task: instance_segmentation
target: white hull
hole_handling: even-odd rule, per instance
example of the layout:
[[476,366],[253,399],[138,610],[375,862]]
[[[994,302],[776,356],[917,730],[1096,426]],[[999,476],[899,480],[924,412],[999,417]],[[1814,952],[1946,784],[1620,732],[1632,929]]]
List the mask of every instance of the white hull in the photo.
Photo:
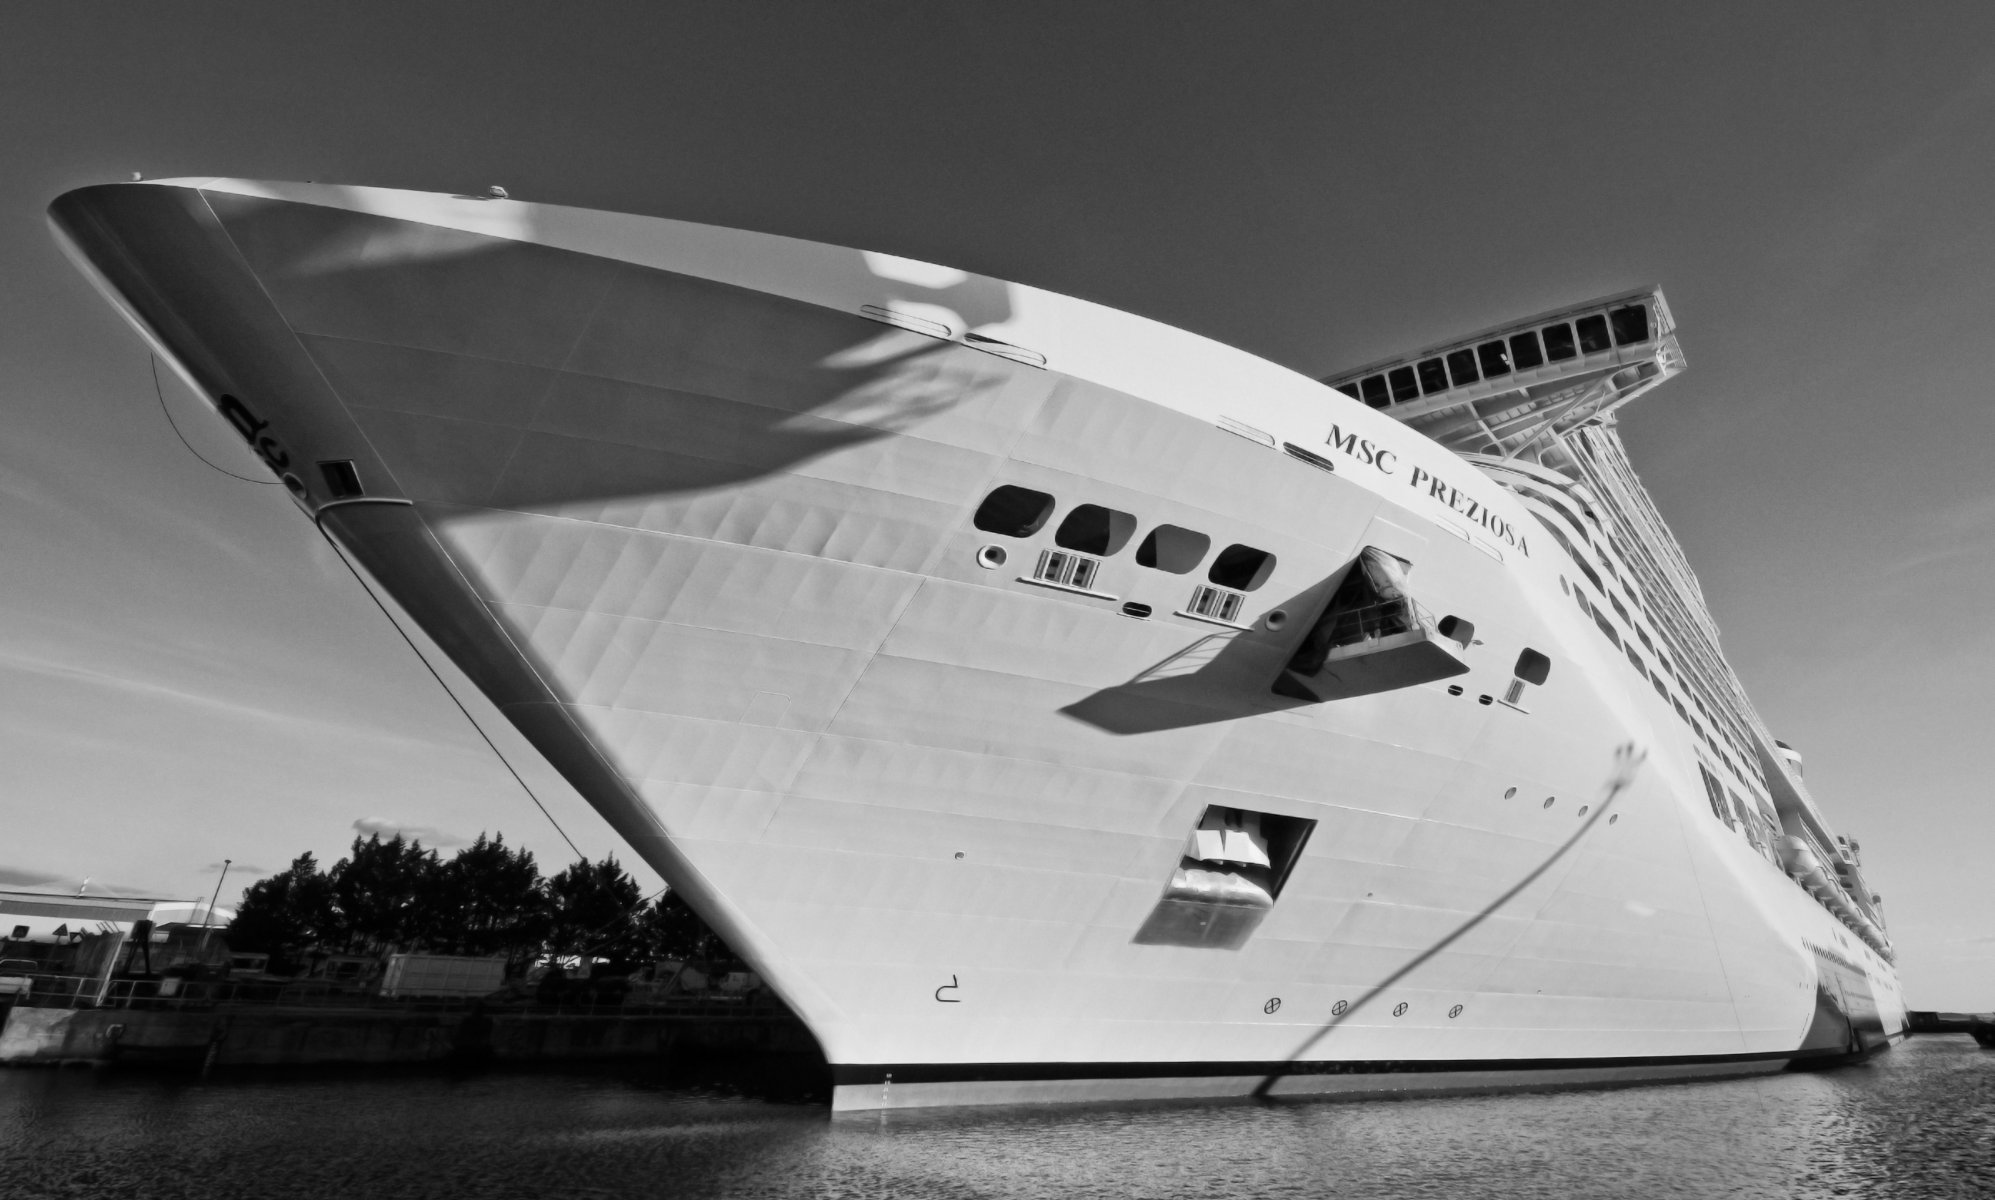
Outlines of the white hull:
[[[838,1074],[837,1106],[1479,1088],[1735,1074],[1868,1048],[1904,1029],[1892,968],[1706,810],[1690,738],[1561,594],[1559,554],[1501,487],[1417,434],[1318,384],[1200,338],[1064,297],[823,246],[660,221],[407,193],[215,184],[91,189],[57,203],[57,225],[133,320],[295,485],[299,501],[811,1026]],[[1365,545],[1411,560],[1422,604],[1475,622],[1464,676],[1312,704],[1268,690],[1341,573]],[[1052,589],[1027,577],[1059,520],[1022,539],[977,531],[971,515],[999,483],[1106,507],[1272,552],[1276,565],[1230,626],[1181,615],[1198,580],[1109,555],[1089,590]],[[1239,949],[1139,942],[1193,828],[1211,805],[1316,822],[1272,909]],[[1874,1037],[1823,1039],[1823,960],[1811,945],[1844,957],[1879,1010]],[[1553,673],[1522,708],[1494,702],[1524,646],[1549,655]],[[339,497],[325,461],[351,462],[365,497]],[[1610,789],[1618,747],[1647,754],[1623,790]],[[1373,462],[1336,455],[1332,425],[1371,444]],[[1288,456],[1255,436],[1317,449],[1335,471]]]

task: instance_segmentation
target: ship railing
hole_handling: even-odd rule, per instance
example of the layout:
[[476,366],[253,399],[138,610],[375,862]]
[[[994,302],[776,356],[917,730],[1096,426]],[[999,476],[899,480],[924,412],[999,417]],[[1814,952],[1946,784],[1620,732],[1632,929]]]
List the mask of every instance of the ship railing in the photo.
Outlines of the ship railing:
[[1336,650],[1433,626],[1433,616],[1416,602],[1406,598],[1397,598],[1337,613],[1328,632],[1328,646]]

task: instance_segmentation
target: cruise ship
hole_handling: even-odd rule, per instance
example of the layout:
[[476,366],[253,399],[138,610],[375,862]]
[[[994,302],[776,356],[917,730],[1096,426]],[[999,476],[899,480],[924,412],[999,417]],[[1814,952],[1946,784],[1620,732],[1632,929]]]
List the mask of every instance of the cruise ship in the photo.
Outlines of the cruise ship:
[[1769,733],[1728,665],[1694,575],[1623,451],[1616,412],[1685,368],[1670,308],[1654,287],[1584,302],[1319,381],[1206,338],[1108,307],[927,262],[748,231],[471,195],[216,178],[83,187],[53,201],[49,218],[75,263],[269,471],[431,654],[442,654],[773,987],[814,1032],[835,1075],[834,1109],[1235,1096],[1347,1096],[1716,1078],[1843,1062],[1890,1046],[1908,1026],[1880,900],[1804,784],[1802,756]]

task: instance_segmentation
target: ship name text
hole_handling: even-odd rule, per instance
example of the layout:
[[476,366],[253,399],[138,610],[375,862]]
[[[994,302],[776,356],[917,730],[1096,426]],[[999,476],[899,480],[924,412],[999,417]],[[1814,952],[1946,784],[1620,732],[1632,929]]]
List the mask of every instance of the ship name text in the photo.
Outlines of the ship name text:
[[[1481,502],[1422,467],[1414,466],[1405,477],[1410,486],[1481,526],[1493,535],[1529,556],[1526,538]],[[1326,442],[1341,453],[1388,476],[1398,477],[1399,454],[1353,432],[1347,433],[1334,424]]]

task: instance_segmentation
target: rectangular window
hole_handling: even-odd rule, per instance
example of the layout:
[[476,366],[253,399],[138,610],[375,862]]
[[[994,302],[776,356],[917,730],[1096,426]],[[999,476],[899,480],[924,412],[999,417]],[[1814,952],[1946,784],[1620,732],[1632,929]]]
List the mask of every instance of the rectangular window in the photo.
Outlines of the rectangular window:
[[1576,351],[1572,328],[1567,324],[1562,323],[1542,329],[1542,336],[1547,358],[1555,362],[1569,360],[1576,356]]
[[1737,828],[1726,804],[1722,787],[1709,769],[1700,764],[1699,769],[1709,804],[1715,816],[1726,824],[1728,828]]
[[1645,680],[1649,678],[1648,673],[1632,644],[1623,647],[1628,659],[1638,674]]
[[1510,337],[1510,346],[1514,365],[1518,371],[1529,370],[1543,365],[1544,357],[1536,334],[1531,331]]
[[1376,408],[1385,408],[1390,401],[1386,381],[1384,375],[1371,375],[1361,381],[1360,388],[1363,400],[1369,406]]
[[1619,597],[1610,592],[1607,597],[1616,615],[1625,623],[1632,623],[1627,610],[1622,604]]
[[1606,317],[1596,314],[1579,319],[1574,323],[1581,351],[1588,354],[1604,351],[1610,348],[1610,342]]
[[1609,641],[1618,648],[1623,644],[1616,628],[1599,609],[1595,607],[1593,614],[1596,624]]
[[1500,340],[1484,343],[1476,348],[1483,378],[1491,378],[1510,373],[1511,369],[1506,343]]
[[1638,304],[1615,309],[1609,314],[1616,345],[1628,345],[1647,341],[1650,337],[1648,308]]
[[1671,702],[1677,714],[1686,724],[1690,724],[1690,718],[1685,707],[1679,698],[1672,696]]
[[1387,378],[1390,385],[1393,399],[1396,404],[1418,398],[1419,390],[1412,367],[1399,367],[1388,372]]
[[1765,851],[1756,823],[1746,807],[1737,794],[1728,790],[1727,793],[1736,817],[1748,840],[1757,850]]
[[1658,695],[1664,699],[1666,703],[1670,700],[1669,692],[1659,676],[1651,676],[1650,681]]
[[1232,624],[1237,621],[1244,599],[1242,594],[1214,586],[1198,585],[1186,610],[1190,614]]
[[1448,389],[1450,385],[1444,363],[1438,358],[1422,360],[1417,366],[1417,370],[1422,393],[1426,395],[1431,395]]
[[1474,352],[1468,349],[1463,349],[1448,354],[1445,359],[1450,375],[1455,386],[1464,386],[1478,381],[1480,377],[1477,371]]
[[1052,550],[1041,551],[1032,576],[1037,581],[1082,590],[1091,590],[1100,562],[1083,554]]

